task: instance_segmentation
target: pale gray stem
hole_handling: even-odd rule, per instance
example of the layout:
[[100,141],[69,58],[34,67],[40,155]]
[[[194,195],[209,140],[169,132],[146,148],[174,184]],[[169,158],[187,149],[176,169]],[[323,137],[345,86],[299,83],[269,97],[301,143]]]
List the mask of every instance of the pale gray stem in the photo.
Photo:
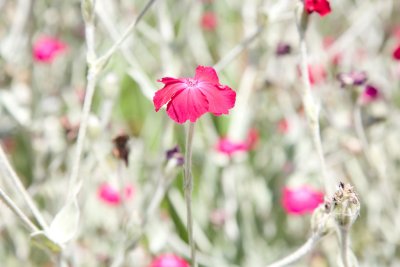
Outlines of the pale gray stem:
[[17,191],[22,197],[41,227],[45,230],[48,228],[48,225],[41,213],[36,206],[33,200],[26,190],[24,186],[14,170],[8,160],[6,156],[2,147],[0,145],[0,173],[5,177],[10,180]]
[[21,220],[25,225],[32,233],[35,232],[39,231],[39,230],[27,216],[22,212],[8,195],[0,188],[0,198],[10,209],[17,217],[21,219]]
[[192,205],[192,190],[193,186],[192,175],[192,144],[194,132],[194,128],[195,124],[193,123],[189,123],[186,139],[185,164],[184,162],[184,189],[186,205],[187,215],[187,228],[190,248],[191,248],[191,267],[197,267],[196,258],[196,253],[194,240],[193,233],[193,228]]
[[89,71],[87,77],[87,82],[82,112],[79,130],[77,140],[76,150],[75,155],[73,161],[71,174],[69,180],[68,199],[72,199],[77,194],[81,184],[77,181],[79,181],[78,175],[80,166],[82,153],[84,144],[90,111],[94,94],[97,81],[98,71],[96,64],[95,41],[95,27],[93,21],[85,21],[85,37],[87,49],[87,63],[89,67]]
[[245,38],[230,51],[219,61],[214,65],[214,67],[217,72],[221,70],[225,67],[233,60],[251,44],[262,32],[264,28],[263,26],[259,26],[256,31],[249,36]]
[[75,156],[73,160],[72,170],[69,182],[69,195],[68,193],[69,198],[73,197],[77,192],[78,188],[80,187],[80,183],[78,183],[78,176],[80,165],[84,142],[86,136],[86,132],[88,124],[88,120],[89,116],[96,84],[97,80],[97,75],[89,70],[88,78],[84,103],[83,106],[82,115],[78,134],[77,141]]
[[341,259],[343,266],[344,267],[351,267],[349,263],[349,232],[348,230],[344,228],[340,228],[339,230],[340,240],[340,251]]
[[312,93],[311,87],[310,76],[308,69],[308,56],[306,43],[305,36],[305,29],[302,28],[301,22],[301,18],[297,18],[296,22],[300,40],[301,67],[301,74],[303,85],[304,87],[302,91],[303,103],[306,109],[310,111],[305,113],[308,118],[312,136],[312,139],[316,149],[320,163],[320,167],[323,178],[323,183],[325,188],[325,192],[331,193],[332,188],[329,182],[327,173],[325,159],[323,151],[321,138],[320,131],[319,116],[319,112],[318,107]]
[[309,238],[302,246],[291,254],[282,259],[271,264],[266,266],[267,267],[281,267],[286,266],[293,263],[311,251],[315,246],[321,238],[321,235],[317,234],[315,234]]
[[107,61],[117,50],[129,35],[132,31],[137,25],[145,14],[149,9],[157,0],[149,0],[143,9],[133,22],[129,25],[123,34],[113,45],[103,56],[98,59],[99,63],[101,61]]

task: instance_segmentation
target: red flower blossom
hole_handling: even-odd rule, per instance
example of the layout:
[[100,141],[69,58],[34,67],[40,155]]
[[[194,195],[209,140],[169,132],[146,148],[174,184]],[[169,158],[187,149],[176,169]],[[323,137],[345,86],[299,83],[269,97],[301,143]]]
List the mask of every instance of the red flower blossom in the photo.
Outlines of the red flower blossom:
[[215,29],[217,25],[217,18],[214,12],[210,11],[206,12],[204,12],[201,18],[201,26],[204,30],[211,31],[215,30]]
[[323,199],[324,195],[323,193],[312,188],[308,186],[303,186],[296,188],[291,188],[285,187],[283,190],[282,200],[282,204],[286,212],[286,213],[294,215],[302,215],[306,213],[311,213],[314,209],[318,207],[319,204],[323,203]]
[[167,103],[167,113],[169,117],[178,123],[183,123],[189,120],[194,123],[204,113],[209,112],[217,116],[229,113],[229,109],[233,108],[236,98],[236,93],[230,87],[220,84],[216,71],[211,67],[197,66],[196,71],[195,78],[177,78],[165,77],[157,81],[164,83],[164,87],[156,92],[153,101],[156,112]]
[[[104,184],[101,184],[98,190],[98,196],[103,202],[112,206],[116,206],[120,204],[121,202],[121,198],[119,190],[107,183],[102,183]],[[129,185],[124,188],[125,198],[127,199],[131,198],[134,192],[134,188]]]
[[392,54],[393,59],[398,60],[396,61],[400,61],[400,43],[394,50]]
[[315,12],[317,12],[320,16],[324,16],[330,13],[331,11],[330,5],[328,1],[326,0],[305,0],[304,2],[306,11],[310,14],[310,13]]
[[65,51],[67,49],[67,45],[58,39],[53,37],[52,37],[45,36],[40,38],[34,43],[33,48],[33,57],[35,61],[46,63],[51,63],[56,57],[58,55]]
[[150,267],[190,267],[190,265],[183,259],[175,255],[171,254],[163,254],[165,255],[161,255],[155,258],[150,265]]

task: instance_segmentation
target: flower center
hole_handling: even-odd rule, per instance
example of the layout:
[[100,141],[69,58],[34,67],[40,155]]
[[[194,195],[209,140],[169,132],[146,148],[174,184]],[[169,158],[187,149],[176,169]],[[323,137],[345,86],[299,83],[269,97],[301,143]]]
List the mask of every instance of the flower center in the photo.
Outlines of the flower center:
[[186,85],[190,88],[191,88],[195,87],[198,83],[198,80],[191,78],[187,78],[185,81]]

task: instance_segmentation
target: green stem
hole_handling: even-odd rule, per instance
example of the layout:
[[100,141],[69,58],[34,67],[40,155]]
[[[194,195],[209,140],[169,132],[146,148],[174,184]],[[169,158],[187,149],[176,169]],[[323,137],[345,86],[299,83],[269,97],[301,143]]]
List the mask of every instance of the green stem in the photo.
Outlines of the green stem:
[[191,250],[191,255],[192,267],[197,267],[196,258],[195,245],[193,235],[193,230],[192,207],[191,203],[192,197],[192,190],[193,186],[192,181],[192,144],[194,132],[194,128],[195,124],[190,122],[188,129],[186,139],[185,163],[184,164],[184,189],[186,205],[187,213],[187,227],[188,233],[189,243]]

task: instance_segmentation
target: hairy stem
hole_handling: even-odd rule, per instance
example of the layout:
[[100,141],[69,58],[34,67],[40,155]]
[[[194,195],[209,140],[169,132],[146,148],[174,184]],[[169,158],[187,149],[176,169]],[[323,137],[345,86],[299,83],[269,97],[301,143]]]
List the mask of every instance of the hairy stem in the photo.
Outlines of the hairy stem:
[[[81,118],[77,141],[75,156],[73,160],[72,169],[69,181],[68,200],[72,199],[77,194],[81,184],[79,181],[78,176],[81,160],[82,153],[87,129],[89,116],[96,85],[97,81],[98,72],[99,70],[97,64],[95,64],[96,60],[95,45],[95,28],[93,15],[94,9],[94,5],[91,10],[83,10],[83,12],[90,12],[90,17],[85,22],[85,36],[87,51],[86,53],[87,57],[87,62],[89,69],[87,77],[87,82]],[[82,7],[84,7],[84,0],[82,0]]]
[[311,251],[322,237],[320,234],[314,234],[299,248],[291,254],[282,259],[275,262],[271,264],[266,266],[267,267],[281,267],[286,266],[293,263]]
[[0,145],[0,174],[4,176],[11,181],[13,185],[17,191],[22,197],[28,206],[37,221],[41,227],[45,230],[48,228],[48,225],[41,213],[36,206],[33,200],[24,187],[21,181],[12,167],[7,158],[2,147]]
[[303,104],[306,110],[306,114],[308,119],[314,145],[316,149],[320,163],[320,167],[323,178],[323,183],[325,188],[325,192],[332,193],[332,188],[329,182],[327,173],[325,159],[323,151],[321,137],[320,133],[319,114],[319,108],[313,96],[312,91],[312,86],[310,80],[310,76],[308,68],[308,56],[306,42],[305,37],[307,18],[308,14],[303,14],[303,16],[298,16],[298,19],[296,20],[298,32],[300,37],[300,44],[301,64],[300,66],[301,70],[301,74],[303,85],[302,96],[303,100]]
[[351,267],[351,265],[349,263],[349,234],[348,230],[344,228],[340,228],[339,230],[340,242],[340,251],[341,259],[343,266],[344,267]]
[[189,242],[190,247],[191,251],[191,257],[192,267],[197,267],[195,246],[193,234],[193,230],[192,207],[192,190],[193,186],[192,175],[192,144],[194,132],[194,128],[195,124],[193,123],[189,123],[186,139],[185,164],[184,162],[184,191],[186,204],[187,214],[187,226]]

